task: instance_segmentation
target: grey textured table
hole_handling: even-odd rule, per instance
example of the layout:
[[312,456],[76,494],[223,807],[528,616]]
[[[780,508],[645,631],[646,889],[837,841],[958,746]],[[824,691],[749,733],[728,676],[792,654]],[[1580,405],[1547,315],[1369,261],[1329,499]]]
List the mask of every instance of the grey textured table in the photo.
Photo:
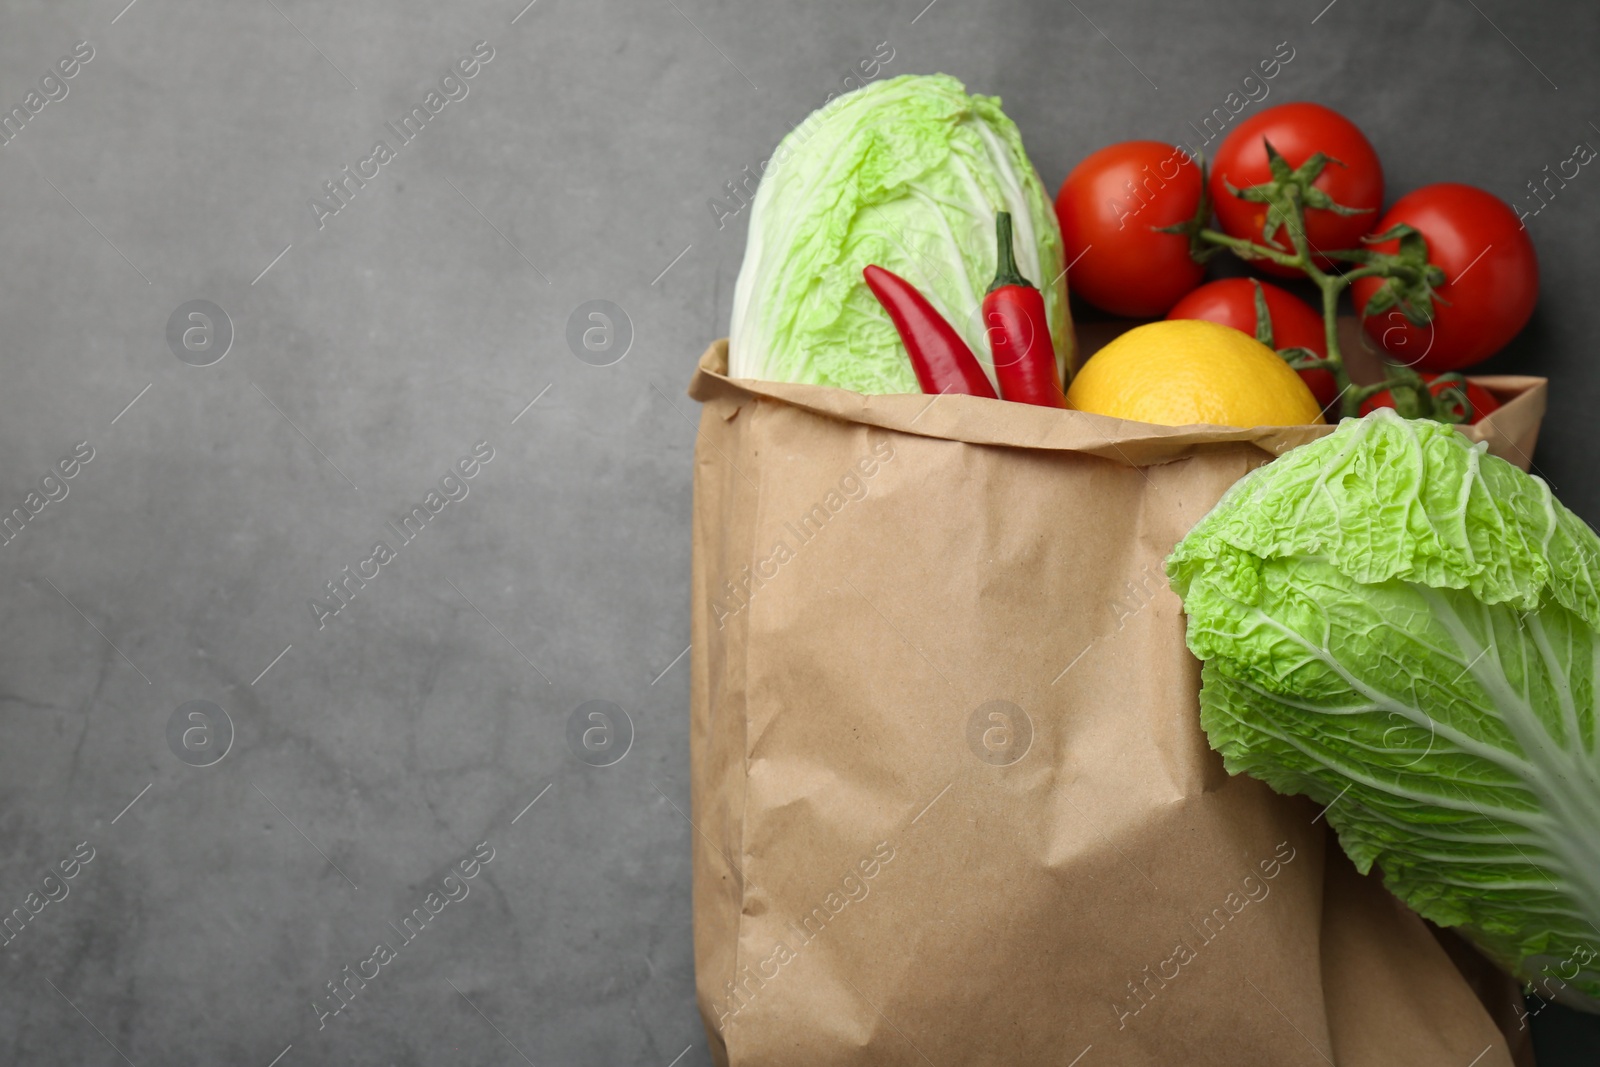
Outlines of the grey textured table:
[[[717,0],[395,2],[11,0],[0,17],[0,107],[31,112],[0,150],[4,341],[0,402],[0,511],[45,500],[0,549],[0,912],[64,888],[0,952],[0,1062],[36,1064],[703,1064],[708,1057],[692,997],[686,728],[690,474],[696,407],[682,395],[696,355],[725,329],[747,218],[708,205],[867,58],[892,51],[881,75],[942,70],[1004,98],[1050,188],[1088,150],[1127,137],[1179,138],[1282,41],[1295,49],[1268,102],[1310,97],[1348,111],[1385,158],[1392,195],[1431,180],[1466,179],[1515,202],[1579,141],[1595,141],[1600,8],[1584,3],[1057,3],[964,0],[740,4]],[[1546,374],[1557,382],[1536,462],[1571,507],[1600,520],[1592,431],[1600,177],[1583,171],[1531,223],[1545,272],[1534,324],[1485,370]],[[1600,1028],[1552,1009],[1535,1019],[1546,1065],[1594,1061]],[[616,304],[608,350],[577,359],[567,337],[597,299]],[[587,727],[612,744],[609,767],[579,761],[568,736]],[[432,90],[441,94],[425,126],[390,132]],[[373,971],[338,1013],[329,982]],[[71,882],[43,880],[79,853]],[[367,963],[382,940],[397,958]]]

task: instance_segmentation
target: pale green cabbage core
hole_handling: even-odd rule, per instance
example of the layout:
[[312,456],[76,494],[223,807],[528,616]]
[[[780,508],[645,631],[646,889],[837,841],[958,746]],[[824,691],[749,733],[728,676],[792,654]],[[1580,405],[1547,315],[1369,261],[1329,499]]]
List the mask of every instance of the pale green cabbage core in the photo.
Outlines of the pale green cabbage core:
[[909,280],[959,330],[992,377],[980,306],[996,267],[995,217],[1003,209],[1013,215],[1017,261],[1024,276],[1044,291],[1053,343],[1065,369],[1071,344],[1060,232],[1053,207],[1017,133],[995,97],[968,95],[959,81],[944,75],[904,75],[839,96],[783,138],[765,172],[753,202],[746,253],[736,286],[730,334],[730,373],[736,377],[837,386],[865,393],[918,392],[918,385],[894,327],[862,280],[862,267],[875,263]]
[[1555,499],[1548,487],[1445,426],[1381,411],[1281,457],[1237,483],[1174,551],[1167,570],[1188,614],[1188,645],[1203,660],[1202,725],[1231,773],[1248,773],[1284,793],[1306,794],[1323,805],[1345,851],[1364,873],[1377,864],[1389,889],[1426,918],[1461,931],[1543,993],[1593,1011],[1600,1007],[1600,764],[1596,751],[1596,682],[1600,665],[1600,538]]

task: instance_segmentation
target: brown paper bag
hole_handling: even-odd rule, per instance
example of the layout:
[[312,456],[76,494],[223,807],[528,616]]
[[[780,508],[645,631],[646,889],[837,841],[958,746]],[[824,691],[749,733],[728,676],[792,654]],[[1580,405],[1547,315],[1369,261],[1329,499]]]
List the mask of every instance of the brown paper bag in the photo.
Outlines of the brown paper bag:
[[[695,462],[691,733],[697,997],[717,1063],[743,1067],[882,1065],[1420,1065],[1506,1067],[1527,1045],[1513,1018],[1509,1039],[1425,924],[1343,857],[1315,806],[1227,773],[1198,726],[1199,665],[1184,647],[1184,619],[1161,566],[1174,545],[1240,475],[1329,428],[1163,428],[967,397],[863,396],[837,389],[727,380],[725,343],[706,353],[690,391],[704,405]],[[1543,382],[1517,380],[1494,424],[1474,428],[1498,453],[1531,446],[1543,405]],[[1488,982],[1491,998],[1516,996],[1504,978]]]

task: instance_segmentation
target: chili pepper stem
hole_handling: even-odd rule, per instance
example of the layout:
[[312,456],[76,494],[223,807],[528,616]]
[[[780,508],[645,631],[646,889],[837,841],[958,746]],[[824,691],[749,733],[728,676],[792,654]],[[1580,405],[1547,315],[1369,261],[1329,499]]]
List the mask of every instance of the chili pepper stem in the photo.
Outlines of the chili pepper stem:
[[1013,233],[1012,220],[1009,212],[999,211],[996,218],[997,254],[996,276],[985,293],[991,293],[1002,287],[1009,285],[1032,287],[1032,283],[1021,274],[1015,260],[1013,245]]

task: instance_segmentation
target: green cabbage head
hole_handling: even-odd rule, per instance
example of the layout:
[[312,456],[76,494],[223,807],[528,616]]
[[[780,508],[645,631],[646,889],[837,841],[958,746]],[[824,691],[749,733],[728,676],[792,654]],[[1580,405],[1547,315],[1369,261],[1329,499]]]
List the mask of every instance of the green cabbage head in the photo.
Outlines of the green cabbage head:
[[1250,774],[1283,793],[1306,794],[1323,807],[1346,852],[1363,872],[1378,865],[1390,890],[1433,923],[1455,927],[1547,996],[1600,1011],[1600,762],[1596,749],[1597,677],[1600,667],[1600,538],[1555,499],[1548,487],[1443,425],[1382,410],[1290,452],[1238,482],[1180,544],[1167,571],[1188,615],[1187,645],[1203,661],[1202,724],[1230,772]]
[[960,82],[945,75],[904,75],[842,95],[811,115],[782,140],[767,167],[754,199],[745,256],[736,286],[730,334],[730,373],[736,377],[836,386],[867,393],[919,392],[919,388],[895,329],[862,280],[862,268],[875,263],[909,280],[961,333],[987,370],[990,362],[979,304],[996,271],[995,217],[1003,209],[1013,215],[1017,261],[1023,274],[1044,292],[1052,337],[1065,372],[1071,344],[1060,231],[1052,205],[1012,123],[995,97],[968,95]]

